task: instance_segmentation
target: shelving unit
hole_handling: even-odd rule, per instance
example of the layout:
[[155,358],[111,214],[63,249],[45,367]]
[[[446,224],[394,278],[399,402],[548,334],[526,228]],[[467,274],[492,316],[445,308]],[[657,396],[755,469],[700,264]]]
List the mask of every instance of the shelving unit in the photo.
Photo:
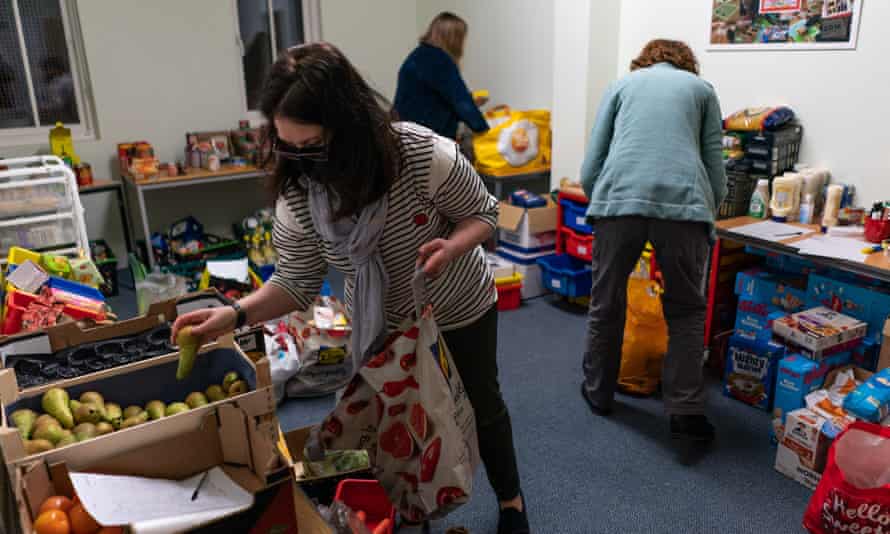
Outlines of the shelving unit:
[[90,254],[83,209],[80,201],[76,179],[72,171],[56,156],[35,156],[0,160],[0,214],[0,265],[5,265],[9,247],[17,246],[37,251],[68,255],[76,254],[80,251]]

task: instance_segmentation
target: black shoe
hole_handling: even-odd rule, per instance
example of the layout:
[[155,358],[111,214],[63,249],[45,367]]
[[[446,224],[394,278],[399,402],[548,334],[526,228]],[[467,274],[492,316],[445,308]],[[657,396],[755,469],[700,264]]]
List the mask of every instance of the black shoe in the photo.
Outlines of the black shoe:
[[530,534],[530,529],[527,514],[527,508],[524,496],[522,496],[523,509],[521,512],[513,508],[507,508],[500,511],[497,534]]
[[611,407],[607,408],[602,407],[597,404],[592,398],[586,388],[584,382],[581,385],[581,392],[582,396],[587,403],[591,411],[596,415],[603,417],[609,416],[612,412]]
[[671,415],[670,420],[670,429],[673,438],[687,441],[698,442],[712,442],[715,438],[715,427],[710,423],[705,415]]

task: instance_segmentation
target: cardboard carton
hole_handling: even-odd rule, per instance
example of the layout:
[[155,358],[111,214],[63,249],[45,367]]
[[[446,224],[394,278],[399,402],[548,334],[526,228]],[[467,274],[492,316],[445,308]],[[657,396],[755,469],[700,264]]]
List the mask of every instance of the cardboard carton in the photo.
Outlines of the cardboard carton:
[[890,318],[885,323],[883,330],[883,337],[884,341],[881,347],[880,355],[876,370],[881,370],[890,367]]
[[82,458],[72,458],[72,462],[59,459],[29,458],[7,465],[11,486],[17,505],[17,516],[5,518],[7,533],[30,533],[32,520],[36,515],[42,502],[50,496],[60,494],[73,497],[73,487],[68,476],[69,471],[85,472],[182,480],[218,466],[241,487],[251,493],[256,494],[275,484],[292,481],[292,476],[287,464],[281,457],[276,447],[277,425],[273,419],[258,417],[255,406],[243,399],[218,403],[210,410],[202,411],[196,420],[198,424],[188,430],[172,432],[166,427],[155,438],[124,451],[106,447],[105,455],[95,456],[86,461]]
[[864,322],[823,307],[818,307],[784,317],[773,322],[773,331],[780,337],[812,351],[823,351],[842,344],[863,338],[867,330],[867,326]]
[[820,480],[822,475],[818,472],[807,467],[802,463],[798,454],[792,449],[780,442],[777,447],[776,459],[774,467],[777,471],[791,479],[796,481],[805,487],[811,490],[815,490]]
[[805,407],[788,413],[782,444],[797,455],[802,466],[819,473],[824,469],[828,448],[832,440],[823,430],[828,420]]
[[524,253],[530,253],[551,250],[555,247],[556,238],[555,231],[557,227],[557,205],[548,197],[547,206],[536,208],[527,208],[515,206],[505,202],[500,202],[498,221],[498,235],[499,243]]
[[[119,453],[175,435],[186,433],[197,428],[206,414],[217,409],[222,404],[233,403],[251,416],[266,418],[272,425],[277,425],[274,414],[275,400],[272,388],[268,360],[262,360],[254,365],[229,336],[201,348],[191,375],[183,381],[176,380],[175,376],[179,355],[175,353],[44,386],[19,391],[13,370],[0,370],[0,403],[3,426],[0,430],[0,448],[7,463],[16,463],[38,459],[49,462],[65,462],[73,469],[92,464],[107,457],[110,450]],[[43,392],[54,387],[64,388],[73,399],[86,391],[94,390],[103,394],[107,400],[125,406],[132,404],[143,406],[150,400],[159,399],[167,403],[183,400],[190,391],[204,391],[208,385],[221,383],[223,375],[230,370],[236,370],[252,389],[246,393],[181,413],[35,455],[27,455],[17,430],[7,418],[18,408],[29,408],[41,412],[40,403]]]
[[782,359],[778,366],[773,415],[774,419],[772,427],[773,439],[778,440],[783,436],[787,414],[804,407],[806,395],[820,388],[831,368],[827,362],[817,362],[797,354],[793,354]]
[[742,299],[769,306],[788,312],[796,312],[804,309],[806,297],[806,279],[801,277],[784,275],[757,268],[739,272],[736,278],[735,292]]
[[724,394],[763,410],[769,410],[773,403],[777,363],[784,355],[784,347],[771,341],[763,342],[754,341],[738,336],[734,336],[730,339],[726,360],[724,388]]
[[865,285],[836,279],[835,275],[831,277],[815,274],[810,276],[807,291],[807,304],[812,307],[823,306],[865,322],[868,326],[867,336],[877,343],[881,341],[882,330],[890,311],[890,293],[884,291],[877,287],[869,287]]

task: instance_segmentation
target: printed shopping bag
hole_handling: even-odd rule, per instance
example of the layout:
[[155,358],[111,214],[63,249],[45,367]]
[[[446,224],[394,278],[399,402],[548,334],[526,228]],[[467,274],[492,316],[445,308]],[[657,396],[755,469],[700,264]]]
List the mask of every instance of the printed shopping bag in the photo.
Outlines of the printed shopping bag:
[[348,317],[345,307],[337,298],[329,297],[318,297],[308,311],[292,313],[288,319],[288,329],[293,337],[296,348],[298,363],[294,374],[287,381],[285,390],[288,397],[305,397],[323,395],[343,388],[355,373],[354,364],[350,349],[351,328],[347,325],[335,325],[330,328],[319,328],[315,315],[317,309],[324,308],[332,316]]
[[[319,435],[321,444],[328,450],[368,449],[377,476],[403,517],[415,520],[444,516],[468,501],[479,456],[474,412],[452,358],[436,326],[431,307],[418,308],[419,319],[405,321],[400,329],[391,335],[384,350],[367,360],[347,387],[334,411],[323,422]],[[415,288],[415,302],[425,302],[418,292]]]
[[485,113],[490,129],[473,137],[473,149],[475,156],[476,170],[483,175],[504,176],[549,171],[551,162],[551,145],[550,112],[546,110],[518,111],[503,106]]
[[827,464],[817,487],[810,501],[804,517],[804,527],[813,534],[858,533],[887,534],[890,530],[890,428],[860,421],[852,424],[836,438],[829,450]]
[[653,394],[657,389],[661,379],[662,361],[667,350],[668,340],[667,326],[664,318],[661,301],[662,288],[656,281],[632,277],[628,280],[627,295],[627,307],[621,365],[618,382],[619,389],[633,394],[648,395]]

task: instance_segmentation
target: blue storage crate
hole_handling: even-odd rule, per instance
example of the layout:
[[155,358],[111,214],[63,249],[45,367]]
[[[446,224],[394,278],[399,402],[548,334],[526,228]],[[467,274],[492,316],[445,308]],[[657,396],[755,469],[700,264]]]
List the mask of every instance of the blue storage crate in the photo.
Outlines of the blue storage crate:
[[585,205],[566,199],[561,199],[560,204],[562,208],[563,224],[568,227],[582,234],[591,234],[594,230],[587,222],[587,218],[586,214],[587,208]]
[[97,301],[101,302],[105,302],[105,296],[97,289],[87,285],[53,276],[50,276],[47,286],[51,289],[55,289]]
[[541,268],[543,286],[553,292],[568,297],[581,297],[590,295],[592,283],[592,270],[589,264],[575,259],[565,254],[541,257],[536,261]]

